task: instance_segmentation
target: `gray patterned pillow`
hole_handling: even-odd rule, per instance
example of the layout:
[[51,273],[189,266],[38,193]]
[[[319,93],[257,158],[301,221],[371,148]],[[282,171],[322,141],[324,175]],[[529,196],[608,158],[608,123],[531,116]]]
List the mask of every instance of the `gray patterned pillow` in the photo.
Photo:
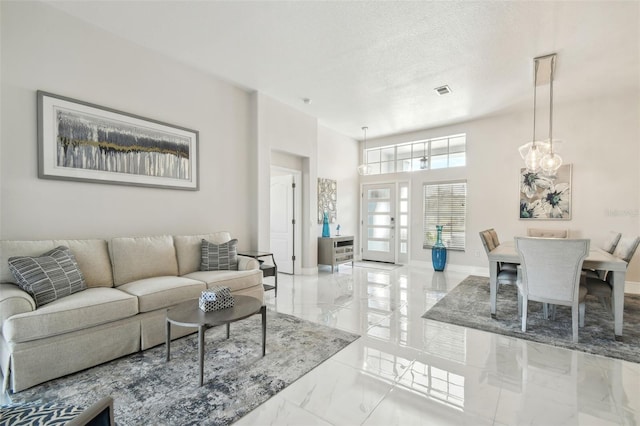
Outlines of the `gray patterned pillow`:
[[69,295],[87,289],[84,278],[75,258],[68,247],[60,246],[38,257],[19,256],[8,258],[9,267],[19,286],[33,297],[38,307]]
[[234,239],[222,244],[214,244],[202,238],[201,251],[201,261],[200,270],[203,271],[226,270],[238,270],[237,247],[238,240]]

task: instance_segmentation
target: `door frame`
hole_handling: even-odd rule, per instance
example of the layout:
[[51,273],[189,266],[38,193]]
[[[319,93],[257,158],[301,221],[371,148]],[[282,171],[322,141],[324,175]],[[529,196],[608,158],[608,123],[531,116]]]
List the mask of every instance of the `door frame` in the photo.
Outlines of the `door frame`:
[[398,263],[398,251],[399,251],[397,218],[398,206],[398,183],[395,181],[387,181],[383,182],[373,182],[361,183],[360,188],[361,192],[360,203],[360,260],[364,259],[365,236],[364,227],[364,186],[383,185],[388,185],[393,186],[393,202],[394,210],[391,212],[396,223],[393,228],[393,232],[391,236],[393,240],[392,242],[393,248],[393,262],[394,264]]

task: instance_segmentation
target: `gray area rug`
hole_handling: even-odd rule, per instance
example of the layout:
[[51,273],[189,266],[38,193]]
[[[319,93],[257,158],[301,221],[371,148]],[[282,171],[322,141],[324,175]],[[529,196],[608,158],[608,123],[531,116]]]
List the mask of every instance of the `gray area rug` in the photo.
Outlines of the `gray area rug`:
[[172,341],[170,363],[165,361],[166,349],[164,344],[145,351],[130,355],[90,369],[36,386],[10,396],[11,402],[60,402],[86,407],[104,396],[113,396],[116,425],[221,425],[233,423],[359,337],[354,334],[334,329],[284,314],[268,311],[266,356],[262,358],[260,314],[231,324],[231,338],[226,340],[226,327],[209,328],[205,336],[205,353],[204,386],[198,387],[198,368],[197,333]]
[[513,285],[503,285],[498,288],[496,320],[490,317],[490,298],[489,281],[488,277],[469,276],[424,314],[423,318],[449,323],[495,333],[595,354],[640,363],[640,295],[625,295],[623,341],[615,341],[613,318],[596,298],[587,296],[586,303],[585,327],[579,329],[579,343],[572,343],[571,320],[571,307],[557,306],[555,320],[545,319],[542,314],[542,303],[530,302],[528,312],[527,331],[522,333],[520,318],[517,313],[517,288]]

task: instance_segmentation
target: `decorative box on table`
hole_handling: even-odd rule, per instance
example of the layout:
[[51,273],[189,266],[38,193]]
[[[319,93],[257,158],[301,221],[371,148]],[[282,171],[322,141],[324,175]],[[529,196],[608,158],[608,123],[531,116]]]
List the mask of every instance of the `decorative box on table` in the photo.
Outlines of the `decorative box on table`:
[[202,311],[207,312],[229,308],[234,306],[234,300],[229,287],[217,286],[202,292],[199,301],[199,307]]

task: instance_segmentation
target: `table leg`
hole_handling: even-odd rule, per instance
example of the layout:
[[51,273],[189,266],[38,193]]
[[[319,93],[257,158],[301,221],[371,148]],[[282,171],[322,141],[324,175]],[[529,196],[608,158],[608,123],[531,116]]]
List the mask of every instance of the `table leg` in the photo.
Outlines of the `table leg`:
[[266,306],[262,306],[261,308],[262,324],[262,353],[263,357],[265,356],[266,352]]
[[624,291],[626,275],[624,271],[613,271],[613,289],[612,294],[613,300],[614,326],[615,336],[616,340],[622,340],[623,328],[624,298]]
[[165,335],[166,339],[166,361],[170,361],[170,351],[171,331],[171,324],[167,319],[166,321],[166,331]]
[[490,312],[492,318],[496,319],[496,311],[497,289],[497,285],[498,261],[490,261]]
[[203,384],[203,375],[204,353],[204,337],[205,327],[202,325],[198,327],[198,336],[199,342],[198,340],[199,363],[199,385],[202,386]]

